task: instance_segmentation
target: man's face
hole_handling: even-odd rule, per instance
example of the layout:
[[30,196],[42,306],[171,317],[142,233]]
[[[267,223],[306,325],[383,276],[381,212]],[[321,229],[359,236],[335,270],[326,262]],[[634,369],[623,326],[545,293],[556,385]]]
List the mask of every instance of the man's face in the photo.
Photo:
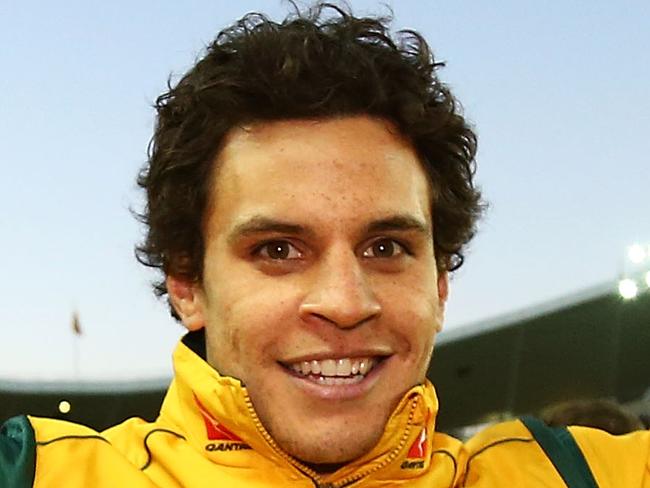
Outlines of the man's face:
[[280,446],[296,457],[310,463],[337,463],[351,460],[369,451],[378,441],[390,414],[407,389],[424,381],[436,333],[440,329],[447,290],[447,276],[437,274],[431,226],[431,194],[427,178],[411,145],[384,121],[362,117],[319,120],[293,120],[254,124],[231,131],[217,160],[212,199],[205,224],[204,280],[192,288],[192,317],[180,310],[188,329],[206,328],[207,360],[219,373],[239,378],[245,385],[260,420]]

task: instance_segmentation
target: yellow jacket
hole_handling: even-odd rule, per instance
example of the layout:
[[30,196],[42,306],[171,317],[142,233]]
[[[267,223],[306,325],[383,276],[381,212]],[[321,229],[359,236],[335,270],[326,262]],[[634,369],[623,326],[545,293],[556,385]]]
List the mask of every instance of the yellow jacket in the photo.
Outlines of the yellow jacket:
[[[0,487],[71,487],[143,487],[267,487],[271,486],[320,487],[376,487],[405,486],[434,488],[473,487],[564,487],[564,482],[525,426],[519,420],[497,425],[481,433],[466,444],[434,430],[438,404],[433,387],[429,383],[410,389],[396,408],[379,443],[370,453],[329,475],[319,475],[280,449],[266,431],[257,417],[245,388],[237,380],[221,376],[181,341],[174,355],[175,377],[166,396],[158,419],[152,423],[133,418],[100,434],[81,425],[51,419],[18,417],[6,422],[0,434]],[[570,428],[600,488],[629,487],[650,488],[650,431],[615,437],[592,429]]]

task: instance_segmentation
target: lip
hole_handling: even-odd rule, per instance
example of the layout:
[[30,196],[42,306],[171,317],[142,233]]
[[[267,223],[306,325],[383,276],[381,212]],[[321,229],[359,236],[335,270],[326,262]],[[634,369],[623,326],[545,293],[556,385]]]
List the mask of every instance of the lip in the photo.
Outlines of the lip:
[[[313,382],[295,372],[280,362],[279,365],[293,384],[307,395],[316,399],[332,401],[352,400],[360,398],[367,394],[377,382],[390,357],[384,355],[380,356],[374,355],[379,360],[372,370],[357,383],[340,385],[321,385]],[[325,358],[334,358],[331,354]],[[314,355],[309,357],[314,360]]]

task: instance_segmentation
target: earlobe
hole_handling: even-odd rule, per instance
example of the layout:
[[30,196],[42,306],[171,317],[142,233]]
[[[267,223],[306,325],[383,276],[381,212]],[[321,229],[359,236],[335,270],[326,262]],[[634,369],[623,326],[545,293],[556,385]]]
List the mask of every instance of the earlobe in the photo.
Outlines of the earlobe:
[[166,276],[166,284],[170,300],[176,312],[181,319],[185,327],[190,331],[199,330],[205,326],[204,309],[204,305],[199,283],[172,276]]

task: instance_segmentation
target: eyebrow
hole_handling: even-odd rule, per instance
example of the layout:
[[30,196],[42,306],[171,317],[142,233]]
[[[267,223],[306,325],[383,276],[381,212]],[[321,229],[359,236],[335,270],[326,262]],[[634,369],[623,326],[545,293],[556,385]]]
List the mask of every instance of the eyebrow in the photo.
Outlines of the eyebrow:
[[371,222],[367,227],[366,232],[371,233],[390,231],[414,231],[429,236],[431,233],[430,226],[419,219],[409,215],[401,214]]
[[241,238],[256,234],[273,232],[293,235],[300,234],[311,233],[308,229],[300,225],[285,222],[258,215],[254,216],[243,222],[236,225],[229,234],[227,242],[231,243]]
[[[236,225],[229,234],[227,239],[230,244],[240,239],[252,235],[271,232],[296,235],[303,234],[312,235],[315,233],[309,228],[304,226],[266,217],[260,215],[256,215]],[[429,236],[431,233],[430,227],[424,222],[410,215],[404,215],[400,214],[370,222],[365,229],[366,234],[372,233],[392,231],[414,231]]]

